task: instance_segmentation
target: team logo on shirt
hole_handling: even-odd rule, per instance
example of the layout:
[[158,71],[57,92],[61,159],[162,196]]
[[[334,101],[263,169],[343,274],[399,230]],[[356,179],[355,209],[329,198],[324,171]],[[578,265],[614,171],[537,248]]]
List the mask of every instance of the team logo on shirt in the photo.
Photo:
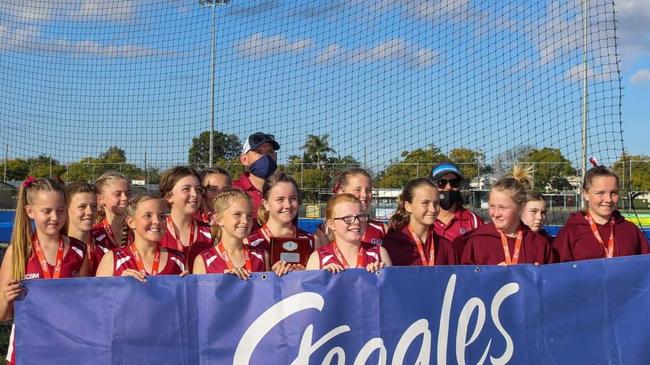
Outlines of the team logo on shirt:
[[40,273],[26,273],[24,279],[28,280],[29,279],[38,279],[40,275],[38,274]]
[[383,241],[381,238],[372,238],[370,242],[371,243],[376,245],[380,245],[384,242]]
[[294,251],[298,248],[298,244],[296,242],[292,241],[285,241],[282,246],[284,250],[289,251]]
[[461,233],[459,234],[465,234],[467,231],[467,229],[466,229],[462,227],[461,227],[459,232]]

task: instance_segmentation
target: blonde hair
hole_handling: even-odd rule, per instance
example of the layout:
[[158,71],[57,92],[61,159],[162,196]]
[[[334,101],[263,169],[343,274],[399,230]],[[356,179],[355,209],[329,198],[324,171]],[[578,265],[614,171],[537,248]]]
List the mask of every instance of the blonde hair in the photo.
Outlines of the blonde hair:
[[526,188],[526,184],[532,185],[532,177],[531,179],[532,168],[525,168],[515,165],[511,176],[507,176],[502,178],[495,183],[490,190],[490,194],[494,191],[499,191],[508,194],[514,203],[515,202],[519,209],[523,208],[527,201],[527,195],[528,189]]
[[336,206],[342,203],[355,203],[361,205],[361,201],[352,194],[348,193],[339,193],[341,194],[334,195],[328,202],[326,206],[325,219],[326,235],[331,242],[334,238],[334,235],[328,227],[330,225],[328,224],[334,217],[334,211]]
[[[221,192],[215,197],[213,207],[214,215],[217,216],[222,215],[224,211],[228,209],[233,201],[237,199],[244,199],[252,211],[252,202],[249,196],[244,192],[242,190],[229,188]],[[211,228],[212,236],[216,244],[221,238],[222,234],[221,229],[218,225],[214,224]]]
[[430,179],[426,178],[418,178],[408,182],[399,195],[397,203],[397,208],[395,212],[391,217],[389,223],[390,227],[396,230],[400,230],[410,223],[410,213],[407,212],[405,206],[405,202],[413,203],[415,189],[416,189],[422,186],[427,186],[431,187],[437,191],[436,187]]
[[[130,179],[124,175],[114,170],[110,170],[103,173],[95,182],[95,186],[97,189],[97,194],[99,195],[103,194],[106,189],[113,184],[118,181],[126,181],[128,190],[128,195],[130,195],[131,185]],[[123,222],[122,229],[120,238],[116,237],[121,245],[125,245],[128,240],[128,235],[129,229],[127,225]],[[105,207],[102,205],[98,205],[98,209],[96,221],[98,223],[104,220],[106,217]]]
[[36,179],[30,176],[20,185],[14,222],[10,244],[12,248],[12,278],[15,280],[22,280],[25,275],[25,269],[31,250],[33,232],[30,218],[28,217],[25,206],[33,203],[37,194],[41,192],[59,192],[65,200],[65,191],[63,185],[59,182],[50,178]]
[[157,200],[162,203],[160,196],[158,194],[144,193],[133,197],[128,200],[125,208],[125,212],[128,217],[134,218],[138,207],[140,203],[151,200]]
[[[297,193],[298,197],[299,205],[300,203],[300,193],[296,182],[294,179],[283,172],[276,172],[264,182],[262,191],[263,199],[268,201],[271,190],[276,186],[281,183],[289,183],[293,185]],[[270,216],[270,213],[265,207],[262,203],[258,209],[257,216],[258,224],[263,225],[267,223]],[[294,225],[297,225],[298,221],[298,216],[297,213],[294,219]]]

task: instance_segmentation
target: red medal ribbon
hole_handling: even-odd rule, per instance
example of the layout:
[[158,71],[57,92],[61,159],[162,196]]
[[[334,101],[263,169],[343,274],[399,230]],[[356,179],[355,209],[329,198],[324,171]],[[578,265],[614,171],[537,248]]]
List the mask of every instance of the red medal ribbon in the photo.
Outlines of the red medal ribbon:
[[34,250],[40,263],[44,278],[47,279],[56,279],[60,278],[64,251],[63,236],[60,236],[58,243],[56,259],[54,267],[54,273],[51,275],[48,264],[43,251],[40,245],[40,242],[36,234],[34,234],[32,239]]
[[170,216],[168,216],[167,219],[167,224],[173,228],[174,233],[176,240],[178,252],[185,252],[185,247],[192,247],[190,246],[194,243],[195,223],[193,218],[190,227],[190,234],[189,239],[188,246],[184,246],[181,241],[179,229],[177,227],[174,223]]
[[109,223],[107,219],[105,219],[101,222],[103,227],[106,232],[108,240],[112,243],[115,248],[121,247],[121,245],[117,240],[116,236],[115,236],[110,223]]
[[[148,275],[144,267],[144,264],[136,247],[133,242],[129,247],[135,259],[136,265],[139,272],[143,275]],[[154,276],[158,274],[158,272],[160,261],[160,247],[157,247],[155,252],[154,259],[152,265],[151,275]]]
[[[331,242],[333,249],[334,253],[344,268],[350,268],[350,266],[345,258],[342,254],[337,245],[335,241]],[[354,268],[365,268],[366,261],[365,259],[366,255],[366,251],[360,244],[359,248],[356,265]]]
[[498,230],[500,234],[505,258],[506,265],[514,265],[518,264],[520,251],[523,238],[523,232],[520,228],[517,232],[513,256],[511,258],[507,237],[502,231]]
[[[216,247],[218,252],[224,260],[226,264],[228,269],[231,270],[235,268],[235,267],[227,252],[224,247],[222,242],[218,242],[220,243]],[[252,264],[249,250],[245,245],[241,245],[244,252],[244,256],[245,262],[244,266],[247,271],[252,272]]]
[[611,232],[608,240],[607,247],[603,240],[593,219],[588,212],[585,217],[589,224],[593,234],[596,240],[600,243],[603,248],[605,252],[606,258],[612,258],[614,255],[615,238],[614,229],[614,222],[610,219]]
[[424,246],[419,236],[412,230],[410,226],[407,226],[408,230],[412,237],[414,241],[421,259],[421,266],[435,266],[435,246],[434,242],[433,233],[434,232],[433,227],[430,227],[428,231],[428,235],[431,245],[429,251],[429,260],[427,260],[424,251]]
[[[260,230],[262,234],[269,243],[270,243],[272,238],[274,238],[274,236],[271,231],[265,223],[260,229]],[[297,232],[296,227],[293,227],[293,232],[291,237],[293,238],[297,238]]]

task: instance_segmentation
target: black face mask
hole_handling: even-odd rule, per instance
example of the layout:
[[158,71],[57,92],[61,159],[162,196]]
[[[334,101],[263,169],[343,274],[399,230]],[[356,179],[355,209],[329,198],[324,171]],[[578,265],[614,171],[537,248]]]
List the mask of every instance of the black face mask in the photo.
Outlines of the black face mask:
[[448,210],[457,205],[463,205],[463,197],[461,192],[452,190],[453,191],[440,191],[440,207],[444,210]]

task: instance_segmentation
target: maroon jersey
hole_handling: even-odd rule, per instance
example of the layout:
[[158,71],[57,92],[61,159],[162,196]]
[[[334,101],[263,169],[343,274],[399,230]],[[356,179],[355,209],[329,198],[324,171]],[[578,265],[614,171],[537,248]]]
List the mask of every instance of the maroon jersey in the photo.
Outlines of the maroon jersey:
[[[111,250],[114,256],[113,272],[113,276],[121,276],[126,269],[132,269],[137,271],[138,269],[134,255],[128,246]],[[184,259],[183,255],[175,250],[167,249],[167,260],[164,267],[160,269],[157,275],[179,275],[185,270]]]
[[[606,257],[605,248],[595,237],[583,211],[571,214],[564,226],[560,231],[553,242],[553,248],[559,262],[575,261],[602,258]],[[614,244],[613,257],[646,254],[650,252],[647,238],[634,224],[626,220],[618,211],[614,211],[610,221],[604,225],[596,224],[597,229],[606,246],[611,233],[612,222],[614,226]]]
[[[94,225],[91,232],[91,236],[99,246],[103,248],[104,253],[112,249],[119,247],[123,244],[115,237],[117,236],[121,237],[123,232],[112,232],[106,220],[101,222]],[[127,244],[133,240],[133,235],[131,231],[129,231],[127,239]]]
[[257,218],[257,213],[263,199],[262,192],[255,187],[250,180],[250,172],[243,172],[238,179],[232,182],[232,187],[239,189],[243,191],[250,197],[252,204],[252,213],[253,215],[254,229],[258,227]]
[[481,218],[475,213],[458,205],[451,220],[446,224],[438,220],[436,220],[434,225],[436,234],[450,241],[451,242],[458,237],[475,229],[485,224]]
[[[264,233],[260,226],[260,228],[252,232],[244,241],[244,243],[251,247],[257,247],[261,249],[265,250],[270,253],[271,251],[271,242],[270,244],[271,237],[269,237]],[[310,247],[314,248],[314,235],[296,227],[296,233],[295,238],[304,239],[308,240]]]
[[[452,244],[456,247],[464,247],[460,262],[465,265],[497,265],[505,263],[506,259],[500,235],[493,223],[489,223],[459,237]],[[553,262],[553,257],[551,247],[546,239],[542,236],[532,231],[526,226],[521,223],[520,228],[523,232],[523,237],[519,254],[518,264],[545,264]],[[514,255],[516,238],[508,237],[507,238],[510,255]]]
[[192,242],[189,246],[179,245],[177,239],[172,235],[173,227],[168,224],[166,232],[160,243],[160,247],[171,249],[182,253],[185,258],[184,265],[191,271],[194,260],[201,252],[210,249],[213,245],[210,226],[200,221],[194,220],[194,224],[196,228]]
[[[318,255],[320,268],[322,269],[325,265],[333,263],[337,264],[341,266],[345,266],[339,259],[334,252],[334,246],[330,243],[324,246],[323,246],[316,250]],[[361,249],[363,249],[363,269],[368,264],[382,261],[380,252],[381,246],[365,242],[361,242]],[[349,265],[356,265],[356,262],[352,263]]]
[[[203,260],[206,272],[206,273],[215,274],[224,273],[228,268],[226,261],[218,252],[215,246],[205,251],[200,254]],[[267,271],[264,256],[264,252],[261,248],[255,247],[249,247],[251,266],[251,272],[262,272]]]
[[[388,233],[383,240],[383,246],[387,251],[394,266],[427,266],[422,262],[420,254],[415,241],[410,232],[407,225],[400,230],[390,229]],[[432,228],[427,241],[422,244],[423,252],[425,256],[425,260],[430,260],[430,251],[432,243],[435,249],[435,256],[434,265],[454,265],[458,263],[458,257],[450,241],[437,235]]]
[[110,250],[105,247],[101,246],[96,242],[91,235],[90,241],[91,239],[91,244],[86,246],[88,253],[89,268],[90,272],[90,276],[95,276],[99,263],[103,257],[104,254]]
[[[72,237],[68,237],[69,241],[68,251],[64,255],[62,260],[60,278],[69,278],[78,277],[83,264],[85,255],[87,254],[86,247],[84,243]],[[25,279],[35,279],[44,278],[41,266],[38,258],[32,246],[31,253],[27,262],[25,270]],[[54,273],[54,265],[48,264],[50,273]]]
[[[378,245],[382,245],[384,237],[387,233],[385,226],[382,222],[377,220],[369,219],[367,223],[365,232],[361,240],[362,242],[366,242]],[[319,230],[325,234],[326,230],[325,222],[321,222],[318,227]]]

